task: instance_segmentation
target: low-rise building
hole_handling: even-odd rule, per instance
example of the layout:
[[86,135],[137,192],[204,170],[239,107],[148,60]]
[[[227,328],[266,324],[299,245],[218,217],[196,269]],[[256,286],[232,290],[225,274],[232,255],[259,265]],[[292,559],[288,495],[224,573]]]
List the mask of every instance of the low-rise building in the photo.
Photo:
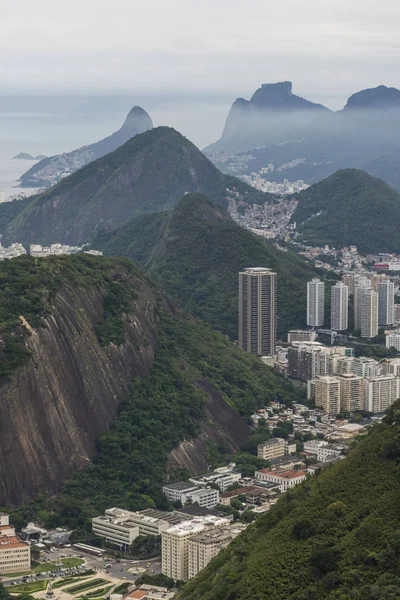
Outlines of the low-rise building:
[[122,549],[128,548],[139,535],[149,536],[148,535],[156,536],[173,525],[182,521],[182,518],[172,513],[163,512],[150,509],[138,512],[127,511],[119,508],[106,509],[104,516],[96,517],[92,519],[92,529],[95,534],[106,539],[110,543]]
[[305,480],[307,475],[306,471],[285,471],[281,472],[277,471],[273,471],[269,469],[263,469],[260,471],[255,471],[255,478],[260,481],[264,481],[268,482],[275,483],[279,486],[281,492],[284,492]]
[[213,484],[218,486],[219,490],[222,492],[226,491],[228,488],[240,481],[241,477],[241,473],[235,470],[235,463],[230,466],[226,467],[222,467],[214,470],[213,473],[206,474],[196,477],[190,478],[191,482],[199,486],[209,486]]
[[199,489],[199,486],[190,482],[179,482],[168,484],[163,486],[163,492],[167,498],[171,502],[176,502],[180,501],[184,505],[190,493],[195,491]]
[[0,576],[8,573],[23,572],[30,571],[31,567],[31,553],[29,544],[23,542],[16,536],[2,535],[4,536],[0,536]]
[[268,440],[257,446],[257,453],[258,457],[264,460],[269,460],[280,457],[285,455],[285,443],[284,439],[280,438],[273,438]]

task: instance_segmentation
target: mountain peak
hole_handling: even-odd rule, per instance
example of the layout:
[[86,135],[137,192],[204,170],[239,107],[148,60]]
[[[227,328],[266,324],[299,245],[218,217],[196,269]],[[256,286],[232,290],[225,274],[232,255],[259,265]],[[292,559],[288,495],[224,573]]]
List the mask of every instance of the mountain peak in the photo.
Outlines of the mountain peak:
[[139,127],[145,131],[153,128],[153,124],[152,120],[150,116],[144,109],[139,106],[134,106],[130,111],[127,116],[123,125],[123,128],[134,125],[135,128]]
[[400,90],[393,87],[388,87],[384,85],[381,85],[373,88],[362,90],[350,96],[344,109],[347,110],[357,108],[367,109],[382,108],[400,108]]
[[255,91],[250,100],[239,98],[233,103],[222,134],[221,140],[211,146],[208,150],[245,150],[283,141],[299,134],[314,118],[322,113],[331,112],[324,106],[310,101],[292,93],[293,84],[289,80],[275,83],[264,83]]

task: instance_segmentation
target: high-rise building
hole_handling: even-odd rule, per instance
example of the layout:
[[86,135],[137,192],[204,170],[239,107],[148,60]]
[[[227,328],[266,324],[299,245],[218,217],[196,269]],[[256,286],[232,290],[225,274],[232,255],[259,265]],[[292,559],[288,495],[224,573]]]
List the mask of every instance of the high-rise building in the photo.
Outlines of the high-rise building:
[[348,373],[340,375],[340,404],[341,410],[348,412],[359,410],[363,407],[363,400],[364,382],[363,378],[353,373]]
[[371,288],[371,284],[370,280],[365,277],[360,277],[355,281],[354,294],[354,329],[360,331],[361,329],[362,302],[363,295],[366,290]]
[[394,283],[389,280],[381,280],[378,285],[379,303],[379,309],[378,320],[379,324],[384,326],[389,325],[393,325],[395,321],[394,308]]
[[339,282],[331,288],[331,330],[336,331],[344,331],[348,329],[348,287],[341,282]]
[[371,289],[367,289],[362,292],[361,309],[361,337],[366,338],[372,338],[378,335],[378,308],[379,302],[378,293]]
[[261,268],[249,268],[239,273],[239,345],[243,350],[259,356],[273,356],[276,350],[277,330],[277,274],[269,269]]
[[399,397],[399,387],[400,379],[392,375],[382,375],[380,376],[364,379],[364,410],[374,413],[379,413],[383,412],[395,402]]
[[245,530],[246,525],[242,523],[236,523],[223,527],[213,528],[209,531],[205,531],[189,539],[188,544],[188,579],[195,577],[201,570],[205,568],[208,564],[222,549],[227,547],[232,540]]
[[326,413],[337,414],[340,412],[340,377],[323,376],[314,380],[315,403],[317,407],[321,407]]
[[307,283],[307,325],[313,327],[319,327],[323,325],[324,321],[325,290],[325,284],[317,278]]

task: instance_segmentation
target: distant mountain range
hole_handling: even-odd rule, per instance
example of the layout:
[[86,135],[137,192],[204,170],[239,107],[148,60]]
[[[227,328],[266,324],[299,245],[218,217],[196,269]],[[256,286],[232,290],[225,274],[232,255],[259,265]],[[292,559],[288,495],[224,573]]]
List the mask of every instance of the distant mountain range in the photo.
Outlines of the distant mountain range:
[[[128,114],[122,127],[116,132],[100,141],[69,152],[47,158],[45,157],[37,157],[37,159],[45,158],[28,170],[20,179],[21,186],[26,187],[49,187],[57,183],[66,175],[73,173],[93,161],[115,150],[136,135],[153,128],[153,123],[150,117],[146,111],[140,107],[135,106]],[[34,159],[29,155],[21,156],[21,153],[17,158],[24,158]]]
[[252,233],[234,222],[224,210],[200,194],[187,194],[172,210],[137,216],[111,233],[100,233],[94,241],[94,247],[103,250],[107,256],[124,256],[131,259],[148,273],[152,279],[180,305],[193,314],[234,339],[237,339],[238,321],[237,277],[239,271],[250,265],[268,266],[276,271],[278,276],[279,332],[282,336],[289,328],[305,326],[307,280],[318,275],[315,269],[292,251],[283,252],[275,247],[273,243]]
[[298,231],[302,240],[313,245],[321,245],[328,244],[340,248],[354,244],[362,254],[385,252],[400,252],[400,194],[381,180],[373,177],[362,171],[347,168],[338,172],[298,194],[299,203],[292,216],[292,221],[296,222]]
[[302,179],[308,183],[317,182],[342,168],[358,168],[383,179],[394,188],[400,190],[400,90],[384,86],[363,90],[351,96],[342,110],[333,112],[293,95],[290,83],[265,84],[257,91],[249,102],[239,99],[233,105],[220,140],[204,149],[219,168],[228,173],[242,175],[257,172],[271,163],[275,169],[265,177],[275,181]]
[[4,242],[17,241],[25,243],[51,243],[55,241],[71,244],[81,244],[88,241],[100,229],[111,230],[138,214],[171,209],[186,192],[201,192],[221,206],[227,206],[229,196],[238,197],[247,202],[261,204],[271,197],[258,191],[236,178],[222,174],[200,150],[175,130],[167,127],[160,127],[135,136],[116,150],[82,168],[42,194],[35,196],[27,203],[13,211],[6,212],[14,218],[5,225],[0,207],[0,223],[3,223]]
[[223,150],[244,150],[258,146],[282,141],[288,136],[290,140],[295,132],[300,135],[302,131],[316,116],[331,112],[326,107],[311,102],[293,94],[291,81],[271,84],[264,84],[257,90],[249,101],[239,98],[234,102],[225,124],[221,139],[217,142],[207,147],[206,151],[211,152]]

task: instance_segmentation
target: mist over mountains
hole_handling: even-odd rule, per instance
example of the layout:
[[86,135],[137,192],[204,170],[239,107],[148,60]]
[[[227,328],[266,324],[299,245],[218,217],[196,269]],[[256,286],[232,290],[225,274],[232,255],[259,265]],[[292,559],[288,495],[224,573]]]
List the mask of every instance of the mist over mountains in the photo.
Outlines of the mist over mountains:
[[358,168],[383,179],[391,186],[400,189],[400,90],[382,85],[357,92],[350,97],[342,110],[333,112],[320,105],[316,105],[293,94],[291,82],[274,84],[265,84],[255,93],[250,101],[239,99],[235,101],[229,114],[220,140],[204,149],[220,169],[233,174],[243,175],[258,171],[270,164],[274,165],[273,180],[277,181],[302,179],[308,183],[316,182],[343,168]]

